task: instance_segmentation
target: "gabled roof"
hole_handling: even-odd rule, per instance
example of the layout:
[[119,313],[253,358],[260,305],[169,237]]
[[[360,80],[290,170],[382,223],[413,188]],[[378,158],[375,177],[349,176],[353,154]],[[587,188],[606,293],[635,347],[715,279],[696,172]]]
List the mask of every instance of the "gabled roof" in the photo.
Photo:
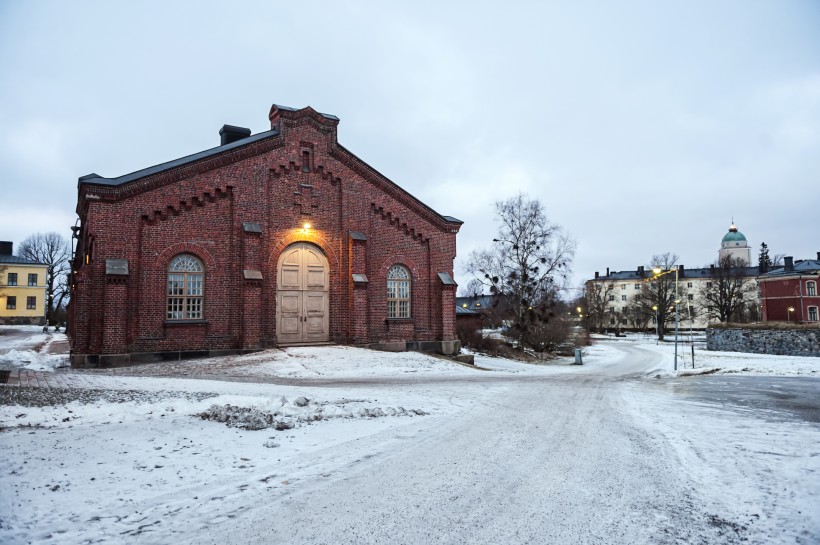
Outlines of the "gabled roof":
[[[281,126],[277,123],[271,130],[252,135],[233,142],[156,165],[114,178],[106,178],[94,173],[83,176],[78,179],[78,188],[85,186],[93,186],[117,188],[126,184],[200,161],[268,139],[279,137],[282,133]],[[353,169],[363,167],[369,175],[374,176],[393,190],[398,190],[403,196],[407,196],[423,211],[429,214],[434,218],[456,228],[464,223],[453,216],[443,216],[431,208],[394,182],[363,161],[336,141],[334,136],[334,148],[352,160],[346,165]],[[309,107],[300,109],[274,104],[271,109],[271,116],[280,114],[276,112],[287,112],[287,118],[309,117],[326,119],[334,127],[339,122],[339,118],[335,116],[318,112]]]
[[94,185],[117,186],[159,173],[204,159],[266,139],[274,137],[279,135],[279,128],[259,133],[228,144],[219,146],[177,159],[156,165],[114,178],[104,178],[95,173],[89,174],[79,178],[78,185]]

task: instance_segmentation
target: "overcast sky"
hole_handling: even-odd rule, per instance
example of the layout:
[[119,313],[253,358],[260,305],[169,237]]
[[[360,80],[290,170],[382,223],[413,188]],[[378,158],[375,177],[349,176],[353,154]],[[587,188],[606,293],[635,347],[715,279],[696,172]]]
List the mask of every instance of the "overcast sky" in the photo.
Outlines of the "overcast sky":
[[457,280],[466,285],[463,264],[471,250],[488,244],[495,232],[493,203],[522,191],[544,203],[551,220],[564,226],[578,240],[574,284],[606,268],[631,269],[660,253],[675,252],[687,267],[712,262],[732,217],[757,253],[762,241],[772,252],[812,259],[820,249],[820,8],[819,1],[593,2],[131,2],[0,2],[0,239],[19,243],[32,232],[58,231],[69,235],[75,218],[77,177],[93,172],[110,178],[218,145],[218,129],[226,123],[264,132],[271,103],[312,108],[340,117],[339,142],[437,211],[466,221],[458,237]]

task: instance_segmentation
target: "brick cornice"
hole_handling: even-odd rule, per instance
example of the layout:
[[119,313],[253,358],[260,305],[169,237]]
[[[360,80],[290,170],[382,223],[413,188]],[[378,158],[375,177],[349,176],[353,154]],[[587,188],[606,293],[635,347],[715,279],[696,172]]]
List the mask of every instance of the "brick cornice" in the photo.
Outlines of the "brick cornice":
[[165,220],[172,216],[179,216],[182,212],[189,211],[195,207],[201,207],[214,202],[218,199],[224,198],[231,196],[233,189],[232,185],[219,188],[216,188],[212,191],[205,192],[199,195],[192,196],[187,200],[182,200],[166,205],[165,208],[152,210],[150,213],[144,213],[140,216],[143,222],[149,225],[153,225],[158,221]]
[[377,203],[371,203],[371,213],[379,217],[390,225],[394,226],[399,230],[404,232],[404,234],[421,243],[429,242],[430,237],[428,233],[424,233],[421,231],[417,231],[415,227],[410,226],[406,221],[389,211],[386,211],[384,207],[376,204]]

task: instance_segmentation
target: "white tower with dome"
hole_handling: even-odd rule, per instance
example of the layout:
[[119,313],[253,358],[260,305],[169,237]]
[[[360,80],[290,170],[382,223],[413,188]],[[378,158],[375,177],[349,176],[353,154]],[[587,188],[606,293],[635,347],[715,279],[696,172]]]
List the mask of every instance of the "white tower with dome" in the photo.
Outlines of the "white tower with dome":
[[721,247],[719,251],[719,260],[723,261],[724,257],[729,257],[742,260],[746,266],[751,266],[751,251],[746,238],[738,229],[736,225],[732,221],[727,234],[722,238]]

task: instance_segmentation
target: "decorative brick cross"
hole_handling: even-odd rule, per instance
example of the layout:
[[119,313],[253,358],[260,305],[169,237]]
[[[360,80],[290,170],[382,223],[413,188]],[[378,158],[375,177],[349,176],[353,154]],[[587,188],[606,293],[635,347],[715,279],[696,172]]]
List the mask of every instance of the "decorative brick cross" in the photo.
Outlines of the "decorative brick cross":
[[314,189],[311,184],[299,183],[297,190],[294,191],[294,200],[293,205],[299,207],[301,216],[311,216],[319,207],[319,199],[320,193]]

